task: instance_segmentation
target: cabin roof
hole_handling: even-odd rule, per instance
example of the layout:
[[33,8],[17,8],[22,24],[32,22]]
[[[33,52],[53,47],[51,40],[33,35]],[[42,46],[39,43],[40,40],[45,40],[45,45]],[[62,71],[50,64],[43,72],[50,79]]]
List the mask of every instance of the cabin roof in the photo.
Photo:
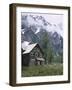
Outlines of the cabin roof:
[[29,42],[25,41],[21,44],[21,48],[24,50],[26,50],[26,48],[29,44]]
[[30,44],[26,47],[22,49],[26,50],[23,52],[23,54],[30,53],[33,48],[38,44],[36,43],[34,44]]

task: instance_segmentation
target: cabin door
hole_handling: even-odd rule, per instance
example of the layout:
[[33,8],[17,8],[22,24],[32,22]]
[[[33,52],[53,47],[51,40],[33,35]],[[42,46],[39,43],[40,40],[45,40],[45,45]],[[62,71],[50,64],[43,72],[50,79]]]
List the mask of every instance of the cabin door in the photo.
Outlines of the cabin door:
[[40,61],[37,61],[37,64],[40,65]]

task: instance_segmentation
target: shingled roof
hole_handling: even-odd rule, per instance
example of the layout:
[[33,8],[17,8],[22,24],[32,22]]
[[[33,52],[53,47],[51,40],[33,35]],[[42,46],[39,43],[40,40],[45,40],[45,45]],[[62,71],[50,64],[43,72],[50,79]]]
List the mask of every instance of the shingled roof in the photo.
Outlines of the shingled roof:
[[33,48],[38,44],[36,43],[34,44],[30,44],[25,47],[23,47],[21,48],[26,51],[23,52],[23,54],[30,53]]

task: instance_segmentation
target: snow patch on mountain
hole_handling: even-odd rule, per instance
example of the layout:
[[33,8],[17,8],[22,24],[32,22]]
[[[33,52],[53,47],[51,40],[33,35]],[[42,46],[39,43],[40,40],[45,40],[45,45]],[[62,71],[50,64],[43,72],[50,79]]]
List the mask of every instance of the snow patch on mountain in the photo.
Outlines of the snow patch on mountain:
[[37,28],[36,32],[35,33],[36,35],[39,31],[40,33],[40,28]]

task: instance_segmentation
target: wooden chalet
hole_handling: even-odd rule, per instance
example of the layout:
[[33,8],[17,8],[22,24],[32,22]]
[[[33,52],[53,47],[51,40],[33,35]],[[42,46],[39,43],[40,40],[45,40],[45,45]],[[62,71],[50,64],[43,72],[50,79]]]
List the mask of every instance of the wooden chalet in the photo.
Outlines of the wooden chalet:
[[45,61],[44,57],[43,59],[43,55],[44,55],[42,50],[38,44],[36,43],[34,44],[30,44],[26,47],[23,47],[22,45],[22,66],[26,66],[37,65],[44,65]]

